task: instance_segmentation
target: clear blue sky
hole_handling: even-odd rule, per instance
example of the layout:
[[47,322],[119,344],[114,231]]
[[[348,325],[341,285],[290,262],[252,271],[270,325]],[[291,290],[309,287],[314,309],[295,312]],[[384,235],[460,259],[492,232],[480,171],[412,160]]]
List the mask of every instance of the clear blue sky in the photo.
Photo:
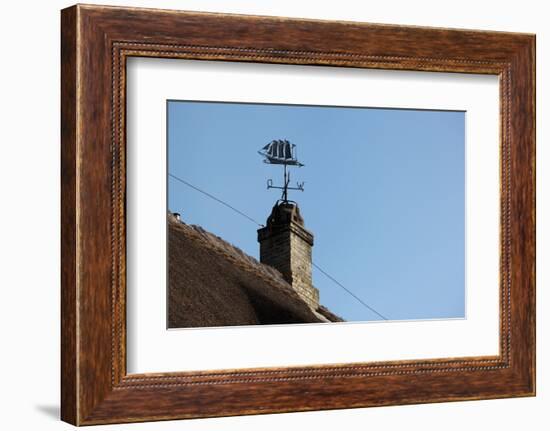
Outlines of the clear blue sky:
[[[282,167],[264,164],[258,150],[273,139],[287,139],[297,145],[298,157],[305,167],[292,169],[292,181],[305,181],[305,192],[290,192],[290,198],[298,202],[307,228],[316,236],[312,260],[379,312],[392,320],[411,319],[458,318],[465,317],[465,112],[414,110],[168,101],[168,168],[169,172],[222,199],[263,224],[281,193],[277,190],[266,190],[266,180],[271,177],[275,183],[281,183]],[[184,222],[199,225],[239,247],[248,254],[258,259],[257,226],[225,207],[169,177],[168,182],[168,208],[174,212],[181,212]],[[314,284],[320,291],[321,303],[349,321],[367,321],[380,319],[318,271],[313,271]]]

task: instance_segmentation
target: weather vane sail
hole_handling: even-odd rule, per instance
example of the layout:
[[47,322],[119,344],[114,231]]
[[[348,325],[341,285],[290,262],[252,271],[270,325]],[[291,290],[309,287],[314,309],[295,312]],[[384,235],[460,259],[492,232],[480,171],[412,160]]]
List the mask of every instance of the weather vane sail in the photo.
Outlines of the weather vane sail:
[[282,190],[282,195],[281,200],[284,202],[288,202],[288,190],[295,190],[304,191],[304,182],[296,183],[296,187],[290,187],[290,173],[287,168],[287,166],[295,166],[300,167],[305,166],[297,160],[296,149],[296,145],[291,143],[287,140],[273,140],[262,148],[258,153],[264,157],[264,163],[273,164],[279,164],[284,166],[284,181],[283,186],[274,186],[271,179],[267,180],[267,189],[273,188]]

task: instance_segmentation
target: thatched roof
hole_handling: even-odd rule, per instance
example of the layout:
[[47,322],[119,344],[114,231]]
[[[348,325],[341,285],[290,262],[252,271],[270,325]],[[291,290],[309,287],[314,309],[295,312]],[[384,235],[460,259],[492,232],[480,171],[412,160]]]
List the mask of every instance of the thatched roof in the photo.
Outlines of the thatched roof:
[[280,272],[269,266],[261,263],[219,237],[197,226],[185,224],[169,213],[168,218],[168,237],[169,261],[168,282],[169,286],[168,323],[169,328],[226,326],[264,324],[309,323],[343,321],[321,305],[316,311],[307,305],[285,280]]

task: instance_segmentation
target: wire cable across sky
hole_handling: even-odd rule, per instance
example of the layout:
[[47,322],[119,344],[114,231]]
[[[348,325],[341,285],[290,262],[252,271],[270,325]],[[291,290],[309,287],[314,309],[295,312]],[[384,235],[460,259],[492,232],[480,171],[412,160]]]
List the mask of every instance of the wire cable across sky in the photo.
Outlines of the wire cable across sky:
[[238,214],[246,218],[250,221],[256,224],[261,227],[265,226],[256,220],[239,210],[232,206],[226,202],[203,190],[184,180],[170,173],[168,175],[174,179],[214,200],[223,205],[227,207]]
[[[246,219],[260,227],[264,227],[265,226],[256,220],[228,203],[198,187],[179,177],[168,172],[169,177],[191,188],[196,191],[225,206]],[[389,319],[365,302],[359,297],[314,262],[311,264],[326,277],[346,292],[364,307],[384,320],[389,320]]]

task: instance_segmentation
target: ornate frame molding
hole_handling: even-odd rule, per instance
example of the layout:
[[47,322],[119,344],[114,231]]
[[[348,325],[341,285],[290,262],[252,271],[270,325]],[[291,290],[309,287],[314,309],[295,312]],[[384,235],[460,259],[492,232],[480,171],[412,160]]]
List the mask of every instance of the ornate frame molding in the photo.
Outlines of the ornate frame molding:
[[[89,424],[369,406],[534,395],[535,367],[534,220],[534,35],[345,23],[78,5],[62,11],[62,340],[62,419],[74,424]],[[126,375],[125,260],[126,59],[132,56],[234,61],[492,74],[500,76],[501,134],[501,211],[500,356],[475,357],[280,368]],[[250,399],[246,394],[261,390],[263,399]],[[319,42],[301,42],[310,34],[318,35]],[[270,28],[265,34],[254,36],[254,28]],[[307,390],[310,395],[306,400],[299,395]],[[338,34],[338,38],[322,36]]]

